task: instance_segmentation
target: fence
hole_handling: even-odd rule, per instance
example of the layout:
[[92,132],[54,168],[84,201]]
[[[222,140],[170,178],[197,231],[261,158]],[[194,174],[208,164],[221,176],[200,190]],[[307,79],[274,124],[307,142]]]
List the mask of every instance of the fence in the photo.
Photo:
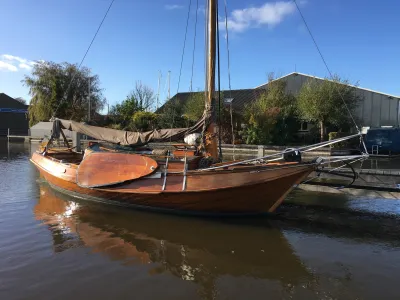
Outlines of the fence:
[[0,136],[8,137],[9,136],[22,136],[20,137],[28,136],[29,134],[29,129],[18,129],[8,128],[6,129],[0,129]]
[[[282,151],[288,148],[294,148],[290,146],[275,146],[271,145],[267,146],[261,145],[254,145],[240,144],[236,145],[228,144],[221,144],[222,152],[224,157],[237,159],[262,157],[269,154],[274,154]],[[308,156],[316,156],[323,155],[325,156],[330,154],[330,147],[325,147],[309,152],[303,153],[303,155]],[[173,144],[175,143],[150,143],[149,145],[150,147],[159,148],[174,149]]]

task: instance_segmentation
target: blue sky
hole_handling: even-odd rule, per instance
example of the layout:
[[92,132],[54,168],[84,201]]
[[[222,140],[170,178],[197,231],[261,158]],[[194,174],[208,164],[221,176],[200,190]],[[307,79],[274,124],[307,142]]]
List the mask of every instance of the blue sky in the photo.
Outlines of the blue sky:
[[[111,105],[123,100],[138,80],[157,91],[158,70],[162,71],[161,102],[166,98],[166,73],[171,70],[171,96],[176,93],[189,0],[158,0],[148,1],[116,0],[84,63],[94,73],[99,75],[104,95]],[[358,82],[360,86],[390,94],[400,95],[400,33],[400,1],[395,0],[369,1],[354,0],[350,1],[298,0],[304,15],[332,71],[353,82]],[[29,101],[28,90],[21,84],[24,74],[28,74],[33,60],[79,63],[110,2],[109,0],[0,0],[0,91],[15,97],[21,96]],[[283,75],[295,71],[325,78],[328,74],[312,42],[292,1],[240,0],[228,0],[228,11],[231,63],[231,83],[233,89],[254,87],[266,82],[268,73],[273,71],[277,75]],[[193,89],[203,89],[204,82],[204,0],[199,0],[200,6],[196,45]],[[180,87],[180,91],[189,91],[191,73],[196,0],[192,0],[192,9]],[[221,56],[222,88],[228,88],[225,39],[221,30]],[[220,4],[220,16],[224,16],[222,0]]]

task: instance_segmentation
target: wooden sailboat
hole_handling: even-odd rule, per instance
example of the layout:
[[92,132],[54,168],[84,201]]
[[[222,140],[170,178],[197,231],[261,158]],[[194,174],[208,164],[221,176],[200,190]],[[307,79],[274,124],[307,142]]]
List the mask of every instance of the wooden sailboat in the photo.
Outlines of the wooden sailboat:
[[106,151],[96,152],[88,150],[84,155],[70,150],[58,150],[47,147],[33,154],[31,160],[37,167],[41,174],[54,188],[74,196],[105,203],[171,212],[184,212],[193,214],[218,215],[236,215],[272,212],[279,206],[289,192],[316,168],[317,162],[304,163],[299,161],[287,161],[254,165],[245,164],[239,161],[220,163],[205,167],[200,162],[206,158],[218,159],[217,141],[217,128],[215,120],[215,83],[216,25],[217,19],[216,10],[217,0],[208,0],[208,37],[207,98],[204,116],[194,127],[187,129],[178,129],[156,130],[150,132],[138,133],[114,130],[85,125],[72,121],[56,120],[53,134],[68,129],[122,145],[139,145],[154,141],[182,138],[186,134],[202,127],[204,152],[200,155],[186,148],[174,152],[172,156],[154,156],[143,154],[131,154]]

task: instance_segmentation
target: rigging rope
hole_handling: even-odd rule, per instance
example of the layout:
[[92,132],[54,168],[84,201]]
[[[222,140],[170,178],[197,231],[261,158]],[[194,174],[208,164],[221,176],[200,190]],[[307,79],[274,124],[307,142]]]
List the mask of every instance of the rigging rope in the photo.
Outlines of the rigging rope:
[[222,145],[221,126],[222,122],[221,121],[221,99],[220,78],[220,43],[219,28],[219,24],[218,15],[219,17],[218,8],[218,3],[217,1],[216,8],[216,12],[217,18],[216,22],[217,40],[217,53],[218,57],[217,64],[218,84],[218,130],[219,150],[219,160],[222,161],[222,148],[221,143]]
[[[334,79],[334,78],[321,51],[306,21],[304,17],[296,0],[293,0],[302,19],[306,27],[321,58],[332,80]],[[339,94],[356,128],[358,132],[360,132],[359,128],[351,112],[351,111],[347,105],[345,100],[339,89],[336,90]]]
[[[228,19],[227,6],[227,0],[224,0],[225,16],[225,22],[226,40],[227,56],[228,76],[229,96],[233,102],[232,97],[231,81],[230,64],[230,58],[229,41],[228,24],[227,17]],[[232,103],[233,105],[232,101],[230,104],[230,108],[231,128],[232,139],[233,151],[233,157],[235,160],[235,141],[234,128],[232,110]]]
[[[85,59],[88,53],[102,26],[115,0],[112,0],[103,18],[98,27],[96,32],[91,41],[79,65],[78,66],[78,70],[79,70]],[[77,73],[75,73],[72,78],[66,90],[64,97],[59,103],[53,115],[54,118],[61,104],[65,98],[67,98],[68,93],[72,83],[75,78]]]
[[225,22],[226,40],[227,54],[228,72],[228,81],[230,96],[230,98],[232,98],[231,89],[231,85],[230,66],[230,58],[229,43],[228,24],[227,17],[228,19],[227,10],[227,2],[226,0],[224,1],[225,11]]
[[192,58],[192,66],[191,73],[190,88],[190,92],[192,92],[192,87],[194,70],[195,56],[196,42],[197,28],[198,12],[199,4],[199,0],[197,0],[196,3],[196,13],[194,31],[193,49]]
[[[302,151],[307,152],[330,145],[336,143],[342,142],[355,137],[361,136],[361,132],[353,135],[324,142],[309,146],[305,146],[290,150],[291,151],[284,151],[273,154],[271,154],[261,157],[250,159],[237,161],[226,165],[220,166],[212,167],[208,169],[203,169],[204,171],[224,168],[245,163],[247,163],[264,160],[268,159],[268,161],[277,160],[283,159],[280,157],[276,159],[271,159],[274,157],[281,156],[285,153],[292,153],[298,151]],[[362,157],[369,157],[363,154],[356,156],[350,156],[351,158]],[[349,158],[347,157],[343,157],[339,161]],[[335,156],[330,158],[336,158]]]
[[189,7],[187,17],[185,33],[183,47],[182,55],[181,60],[179,76],[178,80],[177,93],[179,92],[180,83],[182,70],[183,63],[185,50],[187,35],[189,21],[191,8],[192,0],[190,0],[189,5]]
[[[344,164],[338,167],[331,169],[325,173],[329,174],[330,173],[340,176],[340,175],[337,174],[333,172],[340,169],[341,169],[347,166],[349,166],[352,170],[356,177],[353,178],[353,180],[348,186],[352,185],[357,178],[358,178],[361,171],[361,169],[360,169],[359,173],[356,173],[354,169],[351,165],[359,161],[361,162],[361,164],[360,168],[363,168],[362,167],[363,162],[365,159],[366,158],[362,157],[360,159],[354,160],[350,162],[346,162],[346,160],[350,160],[353,158],[349,158],[339,161],[341,162],[344,162]],[[312,181],[315,179],[320,177],[320,174],[323,172],[320,172],[320,173],[313,177],[308,179],[301,182],[301,184],[304,184]],[[333,163],[329,161],[327,162],[322,162],[321,165],[328,163]],[[340,162],[338,161],[336,161],[334,162]],[[315,171],[318,172],[318,171],[319,170]]]

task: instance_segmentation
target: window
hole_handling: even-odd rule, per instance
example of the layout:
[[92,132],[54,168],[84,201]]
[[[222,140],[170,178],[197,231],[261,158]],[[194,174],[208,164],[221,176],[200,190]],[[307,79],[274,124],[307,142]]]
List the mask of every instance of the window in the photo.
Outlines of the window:
[[308,131],[308,122],[302,122],[301,125],[300,131]]

